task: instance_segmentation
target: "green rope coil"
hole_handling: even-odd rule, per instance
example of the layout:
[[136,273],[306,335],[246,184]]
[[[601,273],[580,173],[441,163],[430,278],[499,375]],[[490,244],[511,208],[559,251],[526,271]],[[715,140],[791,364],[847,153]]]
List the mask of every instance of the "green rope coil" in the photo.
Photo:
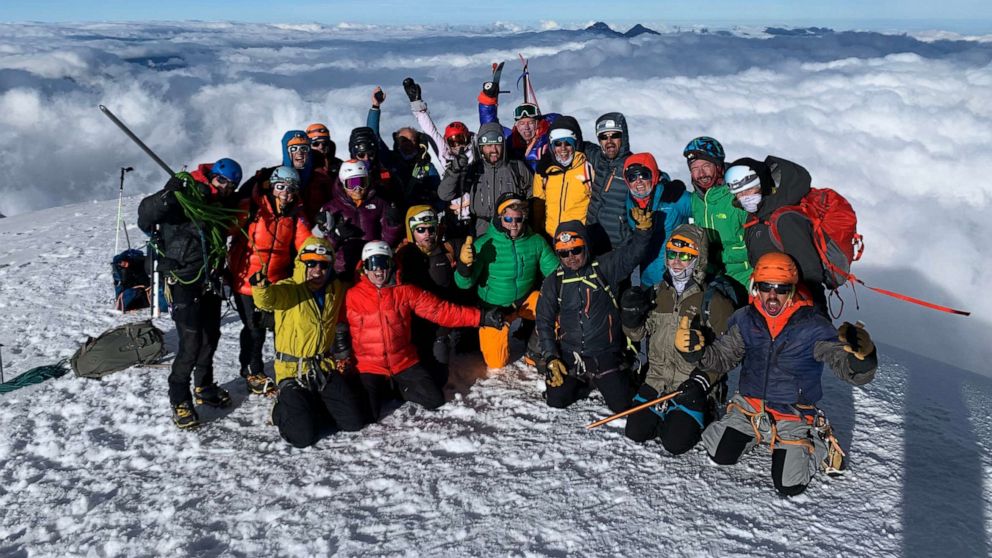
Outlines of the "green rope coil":
[[185,172],[177,173],[176,177],[184,182],[185,188],[181,191],[177,191],[173,194],[187,216],[200,230],[205,244],[205,267],[194,281],[198,280],[204,270],[221,269],[227,256],[227,244],[225,232],[236,229],[238,222],[238,217],[246,211],[234,208],[227,208],[206,199],[203,189],[199,188],[192,176]]

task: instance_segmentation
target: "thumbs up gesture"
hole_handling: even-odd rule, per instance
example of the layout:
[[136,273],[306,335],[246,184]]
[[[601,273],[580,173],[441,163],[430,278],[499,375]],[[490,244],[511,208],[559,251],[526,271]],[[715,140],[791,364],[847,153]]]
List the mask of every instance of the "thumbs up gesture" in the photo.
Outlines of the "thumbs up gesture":
[[680,319],[678,328],[675,334],[675,346],[683,358],[688,362],[693,362],[701,360],[705,344],[705,339],[701,331],[691,328],[692,315],[683,315]]
[[460,250],[459,257],[460,262],[466,266],[472,266],[474,261],[473,236],[468,236],[465,240]]

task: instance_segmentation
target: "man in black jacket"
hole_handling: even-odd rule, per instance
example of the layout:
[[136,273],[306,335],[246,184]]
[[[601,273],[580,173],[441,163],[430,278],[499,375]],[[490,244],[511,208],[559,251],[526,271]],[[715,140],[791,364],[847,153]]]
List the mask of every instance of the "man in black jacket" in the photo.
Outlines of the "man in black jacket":
[[641,260],[651,235],[652,221],[651,211],[634,208],[631,214],[637,225],[627,244],[594,259],[590,254],[586,227],[580,221],[567,221],[559,225],[555,232],[554,247],[561,261],[560,270],[546,278],[542,286],[536,314],[536,327],[543,357],[546,361],[547,404],[552,407],[565,408],[588,393],[589,384],[599,389],[611,410],[618,413],[629,407],[636,388],[622,365],[622,355],[626,347],[617,300],[619,283],[629,277]]
[[[209,213],[219,207],[231,207],[236,183],[215,172],[217,166],[202,165],[191,174],[182,172],[171,178],[162,190],[143,199],[139,205],[138,225],[147,234],[152,235],[159,261],[158,268],[168,287],[179,343],[168,382],[174,421],[179,428],[197,427],[199,420],[192,402],[223,408],[231,403],[229,394],[215,383],[213,376],[213,358],[220,336],[221,305],[223,300],[222,276],[225,272],[227,223],[227,218],[206,223],[191,215],[187,208],[198,206]],[[191,375],[194,380],[195,396],[189,392]]]

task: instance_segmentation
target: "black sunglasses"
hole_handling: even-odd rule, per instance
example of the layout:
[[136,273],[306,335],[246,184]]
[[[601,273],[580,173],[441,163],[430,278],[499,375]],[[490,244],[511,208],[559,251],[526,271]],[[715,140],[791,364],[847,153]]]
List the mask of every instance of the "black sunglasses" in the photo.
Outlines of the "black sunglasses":
[[426,234],[424,233],[434,234],[436,231],[436,227],[430,226],[419,226],[414,229],[415,232],[419,234]]
[[598,134],[598,140],[602,141],[614,139],[619,139],[622,137],[622,133],[618,132],[609,132],[605,133]]
[[328,269],[331,265],[331,263],[326,261],[304,261],[305,265],[307,269],[318,268],[324,270]]
[[581,255],[584,251],[584,246],[579,246],[569,249],[556,250],[557,255],[561,258],[565,258],[572,255]]
[[754,284],[760,292],[767,293],[773,291],[777,294],[783,295],[791,293],[795,286],[791,284],[775,284],[764,282],[758,282]]

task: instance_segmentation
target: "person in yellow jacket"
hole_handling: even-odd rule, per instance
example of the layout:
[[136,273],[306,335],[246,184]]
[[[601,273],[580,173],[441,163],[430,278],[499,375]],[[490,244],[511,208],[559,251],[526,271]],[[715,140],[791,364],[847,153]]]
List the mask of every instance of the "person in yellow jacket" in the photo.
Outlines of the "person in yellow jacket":
[[269,282],[263,269],[250,278],[254,303],[261,309],[275,313],[275,375],[279,391],[271,416],[282,437],[295,447],[306,447],[315,443],[329,416],[339,430],[356,431],[369,422],[360,391],[343,373],[351,353],[346,324],[338,324],[344,297],[344,285],[333,275],[334,253],[330,242],[322,238],[312,237],[305,241],[295,261],[293,277],[273,284]]
[[573,118],[564,116],[557,119],[549,132],[550,148],[542,157],[538,164],[533,186],[534,208],[534,222],[538,228],[542,226],[548,238],[552,238],[560,222],[573,221],[586,222],[588,208],[591,198],[591,188],[594,178],[594,170],[584,154],[577,149],[582,144],[581,131]]

